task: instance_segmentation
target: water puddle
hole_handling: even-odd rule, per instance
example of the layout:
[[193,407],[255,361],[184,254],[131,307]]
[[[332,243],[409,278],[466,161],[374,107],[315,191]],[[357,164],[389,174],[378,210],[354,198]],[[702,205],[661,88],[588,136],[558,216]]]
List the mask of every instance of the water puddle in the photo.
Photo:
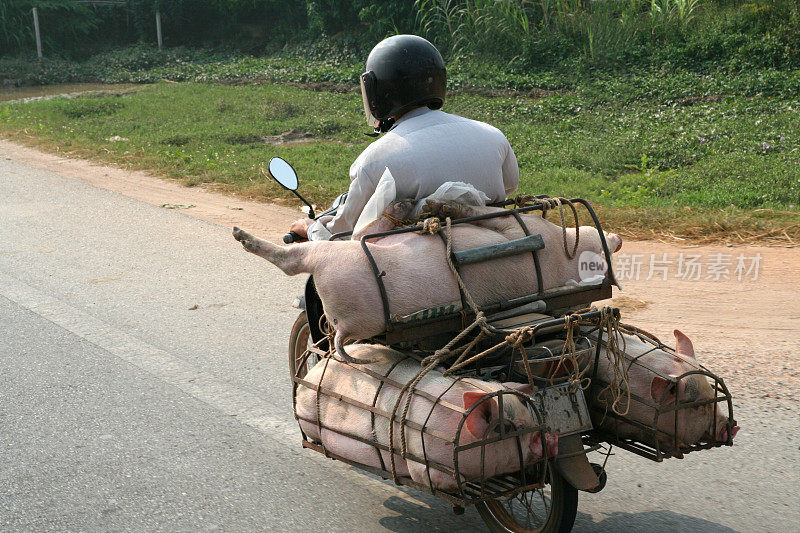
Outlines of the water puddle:
[[8,87],[4,88],[0,88],[0,102],[24,102],[57,97],[74,97],[88,94],[107,93],[112,93],[116,94],[130,92],[144,86],[140,84],[104,84],[82,83],[80,84],[67,84],[40,86]]

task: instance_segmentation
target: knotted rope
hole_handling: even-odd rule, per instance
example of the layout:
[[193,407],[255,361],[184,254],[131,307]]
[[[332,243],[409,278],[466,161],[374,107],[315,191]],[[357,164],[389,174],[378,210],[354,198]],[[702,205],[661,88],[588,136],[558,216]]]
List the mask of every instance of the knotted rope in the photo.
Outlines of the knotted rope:
[[[583,376],[590,366],[585,364],[582,370],[577,354],[574,336],[574,331],[576,326],[580,326],[582,322],[579,314],[573,314],[568,317],[565,323],[566,336],[559,361],[555,368],[552,372],[550,378],[550,384],[552,387],[555,383],[555,377],[560,368],[566,369],[567,373],[567,378],[566,382],[570,384],[562,393],[567,394],[585,390],[591,385],[591,379]],[[601,315],[600,324],[603,319]]]
[[417,232],[423,234],[429,234],[433,235],[439,232],[441,228],[441,222],[439,218],[435,217],[431,217],[424,219],[422,229]]
[[[547,211],[551,209],[558,208],[560,217],[562,231],[563,243],[566,256],[570,260],[574,259],[578,248],[580,235],[579,217],[575,205],[569,200],[562,197],[550,198],[539,199],[542,209],[542,218],[546,218]],[[568,205],[572,211],[576,229],[574,246],[571,253],[568,246],[565,215],[563,205]]]
[[534,338],[533,328],[528,325],[513,332],[506,337],[504,342],[512,347],[512,352],[515,348],[519,351],[530,387],[535,387],[533,375],[524,345]]
[[[617,415],[624,416],[628,414],[631,402],[631,395],[628,372],[629,366],[625,364],[625,358],[626,342],[624,337],[621,333],[620,319],[612,313],[610,307],[604,307],[601,311],[601,330],[598,342],[602,336],[602,329],[606,330],[607,338],[605,354],[609,362],[611,370],[611,379],[609,384],[600,392],[599,396],[608,391],[612,399],[611,408]],[[624,399],[624,409],[619,406]],[[620,339],[622,343],[622,349],[620,352]]]
[[[401,404],[405,401],[399,421],[400,427],[401,453],[404,457],[407,453],[407,447],[405,426],[414,391],[418,383],[433,369],[460,351],[459,363],[484,334],[489,334],[484,313],[480,311],[458,271],[453,259],[452,248],[452,219],[448,216],[445,221],[446,239],[446,258],[452,273],[470,308],[475,314],[475,320],[444,346],[422,361],[423,368],[402,389],[394,406],[390,419],[389,441],[390,447],[394,447],[394,422]],[[441,229],[441,221],[437,218],[431,217],[424,220],[422,232],[432,234],[438,233]],[[452,349],[476,328],[480,328],[479,336],[462,349],[454,351]],[[391,452],[391,470],[394,482],[400,484],[396,473],[395,454]]]
[[520,194],[512,199],[516,208],[524,207],[533,203],[534,203],[540,200],[536,196],[527,194]]

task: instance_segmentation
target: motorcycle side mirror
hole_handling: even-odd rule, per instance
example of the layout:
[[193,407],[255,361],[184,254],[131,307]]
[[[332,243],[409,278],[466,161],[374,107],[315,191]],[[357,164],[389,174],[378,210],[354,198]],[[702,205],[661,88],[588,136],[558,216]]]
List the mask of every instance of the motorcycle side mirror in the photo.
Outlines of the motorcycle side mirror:
[[270,159],[268,167],[270,176],[277,181],[280,185],[294,194],[309,207],[308,215],[310,219],[316,218],[313,206],[301,195],[297,191],[299,184],[298,178],[295,169],[287,162],[279,157],[274,157]]
[[292,191],[296,191],[299,184],[297,174],[291,165],[280,157],[272,157],[269,163],[269,172],[272,178],[274,179],[282,186],[286,189]]

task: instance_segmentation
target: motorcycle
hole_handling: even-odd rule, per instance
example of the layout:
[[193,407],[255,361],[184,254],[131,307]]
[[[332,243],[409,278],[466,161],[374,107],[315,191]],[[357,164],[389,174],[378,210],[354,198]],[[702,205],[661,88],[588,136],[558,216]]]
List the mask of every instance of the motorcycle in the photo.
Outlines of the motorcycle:
[[[532,380],[536,386],[534,394],[524,396],[542,416],[541,423],[558,436],[558,455],[528,466],[509,476],[471,480],[456,492],[442,492],[405,478],[396,479],[391,472],[335,457],[359,468],[451,501],[455,514],[463,513],[466,506],[473,504],[492,532],[531,532],[546,533],[570,531],[576,516],[579,491],[597,493],[606,486],[605,464],[589,463],[587,453],[602,450],[607,460],[613,445],[660,463],[666,457],[682,457],[684,453],[732,444],[732,436],[725,442],[704,443],[682,448],[677,444],[663,449],[656,438],[659,417],[644,427],[652,432],[652,440],[633,440],[595,428],[592,421],[605,414],[597,410],[597,397],[603,384],[595,379],[604,333],[611,336],[611,329],[601,319],[620,318],[619,309],[586,309],[591,303],[611,297],[613,276],[609,251],[600,223],[591,206],[581,198],[570,201],[584,206],[595,223],[609,267],[604,279],[593,284],[560,287],[480,307],[486,318],[486,337],[476,351],[509,339],[508,335],[524,329],[530,333],[530,341],[523,350],[506,349],[462,369],[451,366],[449,370],[482,379],[522,383]],[[308,278],[303,294],[292,305],[301,310],[290,332],[289,364],[295,392],[309,370],[328,352],[324,311],[312,277]],[[429,353],[442,347],[442,334],[451,337],[465,328],[466,315],[458,312],[439,314],[411,323],[396,321],[388,313],[388,301],[382,288],[387,327],[386,333],[369,340],[402,350]],[[269,167],[270,175],[309,207],[309,219],[334,214],[347,197],[341,194],[326,211],[315,217],[313,206],[297,192],[299,180],[292,166],[280,158],[272,158]],[[537,240],[526,231],[526,239],[456,252],[474,262],[492,259],[487,247],[497,254],[507,253],[522,240]],[[734,422],[731,396],[721,379],[704,369],[683,375],[703,374],[715,385],[714,403],[727,404],[729,436]],[[512,208],[483,216],[515,216],[540,209],[546,198],[542,196],[522,208],[517,200],[499,203]],[[573,358],[573,370],[591,378],[588,386],[574,389],[564,377],[570,365],[563,366],[566,354]],[[377,238],[389,233],[421,231],[422,224],[362,237]],[[657,412],[691,409],[700,402],[689,402],[673,407],[657,406]],[[305,435],[302,446],[330,456],[321,443],[309,441]],[[543,244],[516,253],[533,253],[536,273],[542,286],[537,253]],[[377,284],[382,287],[382,273],[372,262]],[[298,235],[289,233],[282,239],[288,244],[297,241]],[[350,232],[332,235],[331,239],[348,237]],[[455,220],[451,224],[470,223],[469,218]],[[648,341],[655,347],[664,347],[657,339]],[[614,415],[625,422],[630,419]],[[525,479],[538,481],[526,484]]]
[[[575,475],[563,476],[568,462],[574,462],[579,457],[585,461],[585,456],[578,454],[572,458],[562,460],[560,464],[554,460],[547,463],[545,475],[546,484],[540,488],[501,499],[489,499],[475,504],[478,512],[492,531],[504,532],[525,531],[570,531],[577,512],[578,492]],[[313,277],[311,275],[306,282],[304,293],[291,304],[301,311],[291,329],[289,343],[289,363],[291,375],[301,378],[320,360],[318,355],[306,352],[315,342],[322,352],[328,348],[324,332],[326,328],[322,303],[315,289]],[[294,168],[281,158],[275,157],[269,163],[269,173],[280,185],[297,196],[308,208],[309,218],[316,220],[323,216],[334,215],[346,198],[346,193],[338,196],[325,211],[317,215],[312,204],[298,192],[299,180]],[[598,465],[590,465],[586,463],[593,476],[600,481],[590,491],[597,492],[605,485],[606,475]],[[561,446],[570,445],[576,449],[582,449],[579,435],[574,435],[573,443],[563,437]],[[283,235],[283,242],[287,244],[298,242],[301,236],[291,232]],[[463,507],[454,504],[454,512],[463,513]],[[347,237],[335,234],[334,238]]]

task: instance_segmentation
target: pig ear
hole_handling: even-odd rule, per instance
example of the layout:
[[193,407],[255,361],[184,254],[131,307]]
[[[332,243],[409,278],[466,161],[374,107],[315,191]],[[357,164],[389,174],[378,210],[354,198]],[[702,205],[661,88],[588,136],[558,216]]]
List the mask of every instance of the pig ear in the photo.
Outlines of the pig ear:
[[[489,421],[491,418],[491,400],[480,402],[467,418],[465,424],[470,433],[477,438],[483,438],[488,428]],[[475,391],[468,391],[463,393],[464,408],[468,410],[474,405],[485,397],[487,393]]]
[[[666,379],[660,376],[655,376],[651,383],[651,397],[657,404],[662,402],[667,403],[676,396],[672,383]],[[669,389],[669,393],[665,394]]]
[[502,385],[509,389],[515,390],[527,395],[531,395],[534,391],[534,388],[529,384],[525,384],[513,382],[503,382]]
[[695,359],[695,354],[692,342],[688,337],[679,330],[675,329],[673,333],[676,339],[676,350],[679,354]]

